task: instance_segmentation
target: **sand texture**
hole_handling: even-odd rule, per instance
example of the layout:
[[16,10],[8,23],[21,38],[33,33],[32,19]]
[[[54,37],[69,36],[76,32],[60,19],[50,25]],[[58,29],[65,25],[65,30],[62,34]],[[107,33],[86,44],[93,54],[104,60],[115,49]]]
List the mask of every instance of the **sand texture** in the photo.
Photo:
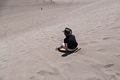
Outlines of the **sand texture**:
[[[0,80],[120,80],[120,0],[0,0]],[[60,56],[63,54],[55,50],[56,47],[60,46],[63,41],[65,36],[62,32],[66,26],[73,30],[73,34],[75,35],[79,45],[82,49],[78,52],[64,57]]]

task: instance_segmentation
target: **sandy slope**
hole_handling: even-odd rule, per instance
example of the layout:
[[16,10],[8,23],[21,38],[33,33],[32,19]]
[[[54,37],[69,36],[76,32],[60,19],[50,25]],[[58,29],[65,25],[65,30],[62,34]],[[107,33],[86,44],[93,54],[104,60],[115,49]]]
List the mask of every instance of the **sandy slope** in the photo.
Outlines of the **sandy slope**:
[[[31,9],[27,11],[23,11],[19,13],[10,13],[9,15],[1,16],[0,21],[0,76],[0,80],[120,80],[120,35],[119,37],[120,31],[120,15],[119,17],[120,9],[119,11],[120,5],[120,0],[110,0],[92,1],[91,3],[87,3],[87,0],[86,1],[87,4],[81,5],[74,5],[70,6],[70,5],[65,6],[59,5],[53,5],[50,7],[46,7],[41,11],[38,7]],[[82,47],[82,50],[75,54],[72,54],[66,57],[61,57],[62,54],[54,50],[56,46],[59,46],[62,42],[64,36],[61,31],[67,26],[71,28],[76,36],[80,47]]]

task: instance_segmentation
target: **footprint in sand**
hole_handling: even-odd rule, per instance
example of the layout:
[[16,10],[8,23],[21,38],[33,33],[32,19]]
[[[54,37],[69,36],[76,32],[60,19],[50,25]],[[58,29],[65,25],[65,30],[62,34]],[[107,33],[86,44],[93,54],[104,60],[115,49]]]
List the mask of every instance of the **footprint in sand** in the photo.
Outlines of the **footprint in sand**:
[[28,79],[33,80],[35,79],[35,76],[32,76]]
[[120,73],[118,72],[115,74],[118,76],[120,76]]
[[111,37],[104,37],[103,40],[107,40],[111,39]]
[[60,75],[59,71],[56,69],[52,69],[51,71],[43,70],[42,70],[36,73],[44,76],[47,75]]
[[120,26],[118,26],[110,28],[113,30],[114,28],[116,30],[120,29]]
[[44,76],[45,75],[59,75],[59,73],[55,72],[48,71],[42,70],[36,73]]
[[98,49],[97,51],[98,51],[102,52],[106,50],[104,49]]
[[[41,70],[37,72],[38,75],[43,76],[47,76],[50,75],[48,76],[60,75],[59,71],[56,69],[52,68],[52,70]],[[34,76],[29,77],[30,80],[35,80],[37,78]]]
[[115,65],[113,64],[108,64],[103,67],[108,68],[109,68]]
[[103,26],[98,26],[95,28],[101,28]]
[[120,55],[115,55],[116,57],[120,59]]
[[110,75],[110,76],[109,80],[119,80],[116,75]]

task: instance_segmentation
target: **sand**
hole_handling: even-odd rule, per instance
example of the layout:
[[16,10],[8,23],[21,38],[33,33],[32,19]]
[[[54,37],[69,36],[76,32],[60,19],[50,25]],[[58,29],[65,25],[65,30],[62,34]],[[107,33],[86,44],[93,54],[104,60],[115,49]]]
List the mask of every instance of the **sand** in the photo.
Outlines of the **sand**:
[[[52,3],[47,0],[45,2],[42,0],[39,5],[33,0],[29,1],[21,0],[22,1],[16,0],[17,1],[12,0],[4,1],[6,2],[1,1],[0,6],[0,63],[0,80],[120,80],[120,34],[120,1],[118,0],[73,0],[75,1],[69,0],[56,0]],[[76,36],[79,46],[82,48],[79,52],[63,57],[60,55],[64,54],[54,50],[56,47],[60,46],[64,39],[64,35],[62,32],[66,26],[73,30],[73,34]],[[18,3],[20,3],[19,5],[18,7]]]

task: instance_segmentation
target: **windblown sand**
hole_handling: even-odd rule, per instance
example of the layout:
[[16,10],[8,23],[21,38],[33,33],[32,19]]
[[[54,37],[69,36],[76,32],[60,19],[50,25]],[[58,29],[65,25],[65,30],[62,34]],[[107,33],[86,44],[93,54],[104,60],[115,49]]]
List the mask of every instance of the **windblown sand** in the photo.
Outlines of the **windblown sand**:
[[[61,0],[54,0],[54,3],[33,4],[32,0],[28,3],[24,0],[20,0],[24,2],[23,3],[18,0],[14,1],[14,0],[10,3],[10,0],[3,2],[1,0],[0,7],[0,80],[120,80],[120,1],[118,0]],[[61,45],[65,36],[62,32],[66,26],[73,30],[73,34],[77,36],[76,37],[80,47],[83,48],[79,52],[69,55],[65,57],[61,57],[62,53],[55,51],[55,48]],[[18,3],[21,3],[21,5],[18,6]]]

